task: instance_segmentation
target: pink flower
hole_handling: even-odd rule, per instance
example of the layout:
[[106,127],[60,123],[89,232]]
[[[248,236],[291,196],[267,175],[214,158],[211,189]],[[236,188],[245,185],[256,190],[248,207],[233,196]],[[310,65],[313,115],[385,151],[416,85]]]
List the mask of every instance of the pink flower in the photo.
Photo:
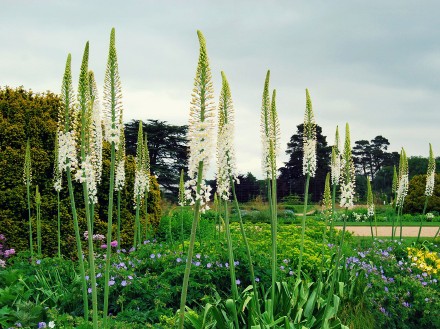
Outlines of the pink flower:
[[117,247],[118,246],[118,242],[116,240],[111,242],[111,247]]
[[101,247],[102,249],[106,249],[107,247],[107,245],[106,244],[102,244]]
[[15,249],[12,248],[8,250],[5,250],[4,255],[5,253],[5,257],[9,257],[11,255],[15,254]]

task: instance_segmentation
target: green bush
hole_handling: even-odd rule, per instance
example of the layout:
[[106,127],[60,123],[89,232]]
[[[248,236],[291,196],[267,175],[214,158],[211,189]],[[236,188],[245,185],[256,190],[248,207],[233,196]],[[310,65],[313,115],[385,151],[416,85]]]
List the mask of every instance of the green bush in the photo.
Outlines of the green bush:
[[[403,213],[417,214],[415,213],[422,214],[425,201],[425,197],[426,175],[416,175],[411,179],[409,183],[408,194],[405,199]],[[436,174],[435,179],[434,193],[429,199],[427,207],[426,212],[440,212],[440,174]]]

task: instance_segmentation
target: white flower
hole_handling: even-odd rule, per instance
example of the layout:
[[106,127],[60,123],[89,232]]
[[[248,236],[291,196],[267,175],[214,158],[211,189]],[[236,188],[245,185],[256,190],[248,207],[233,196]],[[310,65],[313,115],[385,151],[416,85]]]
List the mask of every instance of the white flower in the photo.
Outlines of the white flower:
[[408,174],[403,174],[399,180],[399,182],[397,192],[396,205],[399,207],[403,207],[405,197],[406,197],[408,190]]
[[303,164],[303,175],[311,174],[309,175],[312,177],[316,176],[315,175],[317,163],[316,154],[316,140],[310,139],[308,139],[304,141],[304,146],[303,144],[304,149]]
[[86,182],[87,184],[88,195],[90,202],[97,204],[97,187],[95,169],[92,163],[90,154],[85,159],[85,161],[81,162],[81,166],[77,171],[75,175],[75,179],[81,183]]
[[331,166],[331,181],[332,185],[338,185],[340,180],[341,172],[341,157],[338,148],[335,146],[332,147]]
[[115,180],[115,190],[118,191],[122,191],[123,188],[125,184],[125,161],[124,159],[117,161]]
[[55,328],[55,322],[54,321],[50,321],[48,324],[49,328]]
[[344,208],[352,208],[354,204],[354,194],[355,192],[354,187],[354,183],[350,181],[351,182],[345,183],[341,183],[341,187],[340,206]]
[[374,204],[369,204],[371,205],[368,205],[367,213],[368,217],[373,217],[375,213],[375,211]]
[[58,148],[59,146],[58,153],[59,151],[58,158],[58,166],[60,169],[62,171],[68,168],[72,170],[76,168],[78,164],[77,159],[76,145],[75,136],[75,132],[73,131],[68,132],[64,133],[63,131],[58,131]]

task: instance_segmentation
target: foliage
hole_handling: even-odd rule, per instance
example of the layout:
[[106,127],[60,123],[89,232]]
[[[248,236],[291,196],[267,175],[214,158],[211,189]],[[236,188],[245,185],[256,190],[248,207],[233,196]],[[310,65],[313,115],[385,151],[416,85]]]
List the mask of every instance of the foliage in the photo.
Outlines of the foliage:
[[[168,197],[172,199],[176,198],[178,186],[179,176],[182,169],[186,169],[188,159],[186,134],[187,132],[187,126],[181,126],[169,124],[165,121],[153,120],[149,120],[143,124],[143,129],[148,136],[148,147],[150,158],[151,174],[157,176],[159,184],[165,191]],[[134,156],[136,152],[136,145],[137,133],[139,125],[139,120],[133,120],[125,125],[127,153]]]
[[[404,209],[404,213],[416,214],[417,213],[421,214],[423,210],[423,206],[425,201],[425,198],[426,174],[421,175],[417,175],[412,178],[409,183],[408,195],[405,199]],[[433,195],[429,199],[427,205],[426,211],[429,212],[435,211],[440,213],[440,174],[435,174],[435,182]]]
[[372,181],[375,177],[377,172],[381,170],[385,166],[397,165],[398,157],[398,153],[396,152],[388,153],[387,149],[390,144],[387,138],[380,135],[370,141],[364,140],[355,141],[355,145],[353,148],[353,155],[357,173],[361,174],[365,176],[370,176]]
[[[291,194],[304,195],[304,186],[305,180],[302,172],[303,168],[303,130],[304,124],[297,125],[297,133],[292,136],[287,146],[286,152],[289,156],[289,161],[286,162],[283,167],[279,168],[280,174],[278,180],[278,194],[280,198]],[[322,128],[318,125],[316,125],[316,137],[317,141],[316,145],[317,157],[317,167],[315,177],[311,179],[310,184],[309,192],[311,195],[311,201],[317,202],[321,199],[324,188],[326,175],[329,170],[331,148],[327,145],[326,136],[322,136]]]
[[[368,307],[375,320],[376,327],[385,328],[438,328],[440,324],[440,313],[438,306],[440,299],[440,290],[438,284],[438,274],[428,274],[424,269],[420,269],[420,264],[414,263],[412,252],[414,248],[409,248],[404,244],[398,242],[375,240],[373,244],[368,248],[355,249],[355,254],[347,259],[346,266],[356,270],[359,276],[363,276],[368,280],[365,296]],[[440,250],[437,245],[428,244],[421,246],[422,254],[427,250],[438,254]]]

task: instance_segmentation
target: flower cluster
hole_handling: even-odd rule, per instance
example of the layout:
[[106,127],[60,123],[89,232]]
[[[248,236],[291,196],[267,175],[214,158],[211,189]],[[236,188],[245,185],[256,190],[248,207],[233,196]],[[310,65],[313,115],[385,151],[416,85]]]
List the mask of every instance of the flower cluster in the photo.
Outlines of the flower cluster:
[[89,155],[85,157],[85,161],[81,162],[81,166],[77,171],[75,175],[75,179],[81,183],[86,182],[87,184],[88,195],[90,202],[97,204],[97,188],[95,168],[91,160],[91,156]]
[[59,170],[63,171],[68,168],[74,169],[78,166],[77,159],[75,133],[74,131],[64,132],[60,130],[58,132],[58,164]]
[[118,161],[116,166],[115,183],[115,190],[118,191],[122,191],[123,188],[125,184],[125,159],[122,159]]
[[[105,238],[105,236],[101,234],[94,234],[92,238],[92,240],[99,241],[103,241]],[[88,240],[88,231],[85,231],[83,234],[85,240]]]
[[303,146],[304,150],[303,165],[303,175],[307,175],[308,172],[312,178],[313,177],[314,177],[316,170],[317,165],[316,152],[316,140],[308,139],[306,141],[305,139]]
[[408,247],[407,250],[408,254],[408,258],[411,262],[411,266],[416,267],[420,270],[427,273],[428,275],[435,274],[440,274],[440,256],[438,252],[431,251],[427,250],[418,249],[413,247]]
[[332,149],[331,164],[331,181],[332,185],[338,185],[340,180],[341,170],[341,160],[339,152],[337,147],[333,145]]
[[354,204],[354,197],[355,189],[354,182],[349,181],[351,182],[346,183],[342,183],[340,188],[341,190],[340,201],[340,205],[341,207],[352,208]]
[[403,207],[404,201],[406,196],[408,192],[408,162],[405,151],[402,147],[402,149],[400,154],[399,169],[398,183],[397,190],[396,205],[399,207]]
[[185,198],[189,205],[194,205],[196,201],[200,201],[201,212],[204,213],[205,211],[210,209],[208,202],[209,202],[212,188],[204,182],[202,181],[200,185],[200,189],[201,190],[197,191],[197,185],[195,179],[185,182]]
[[436,164],[431,144],[430,143],[430,148],[428,164],[427,175],[425,193],[426,196],[429,197],[433,195],[435,180],[435,172]]
[[236,179],[236,163],[234,145],[234,111],[230,89],[224,72],[222,72],[222,89],[219,104],[217,150],[217,192],[219,196],[225,200],[228,200],[230,196],[230,185],[231,179]]

